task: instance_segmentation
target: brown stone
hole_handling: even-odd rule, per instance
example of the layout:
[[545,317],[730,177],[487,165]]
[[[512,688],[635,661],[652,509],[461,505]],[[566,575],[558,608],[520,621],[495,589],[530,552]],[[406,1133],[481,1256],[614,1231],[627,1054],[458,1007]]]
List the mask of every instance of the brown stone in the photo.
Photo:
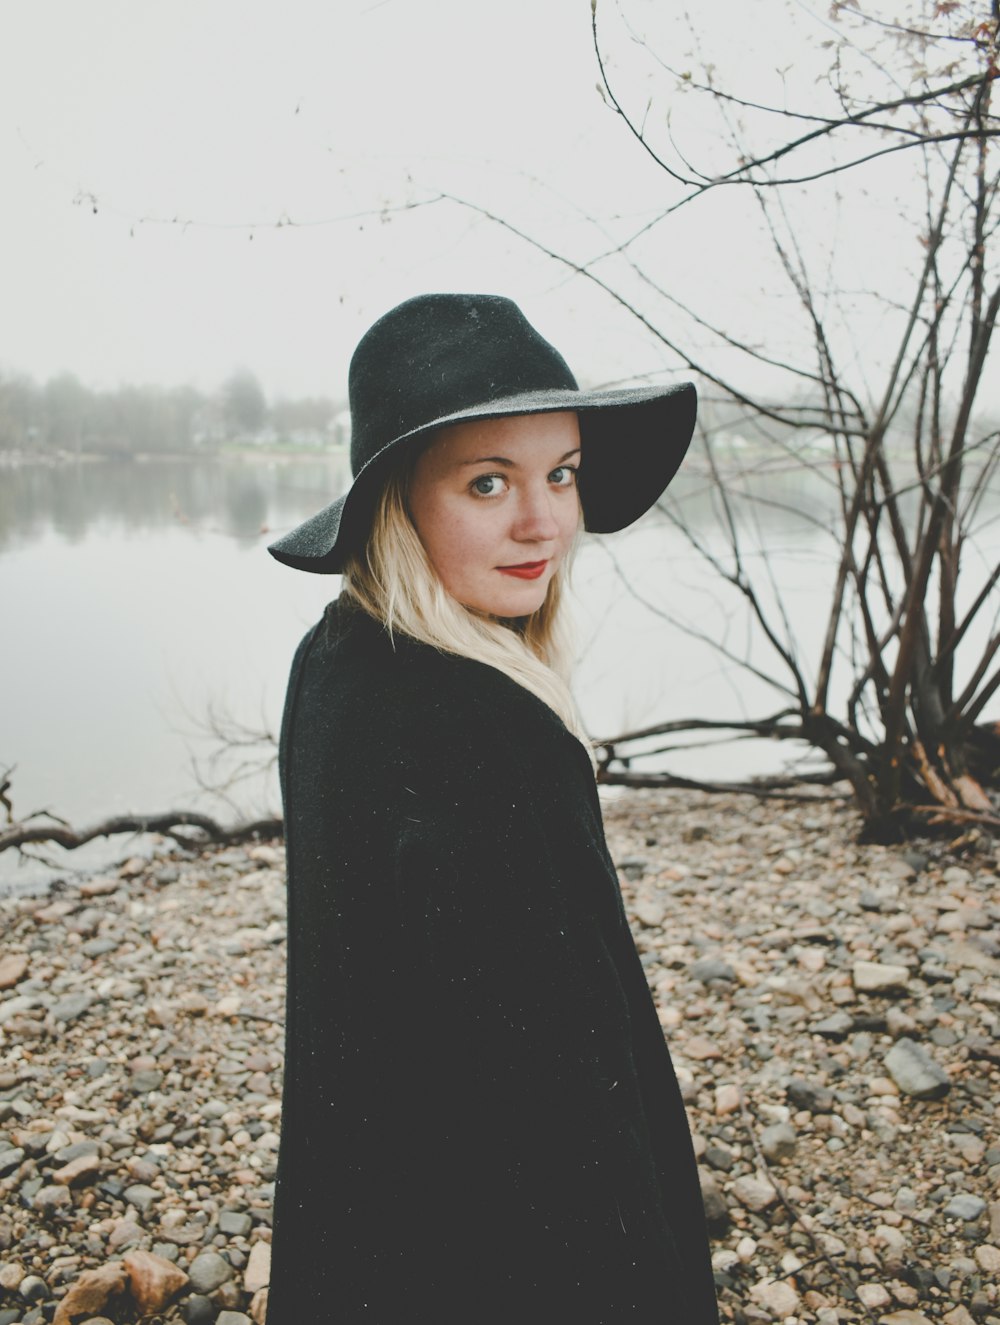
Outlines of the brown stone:
[[97,876],[82,882],[77,886],[82,897],[88,898],[110,894],[118,890],[119,882],[117,878]]
[[143,1234],[141,1227],[133,1219],[123,1218],[117,1221],[108,1238],[108,1244],[109,1250],[116,1251],[129,1244],[140,1240]]
[[98,1155],[84,1155],[70,1161],[66,1164],[53,1172],[52,1179],[54,1183],[69,1186],[81,1185],[93,1180],[103,1171],[104,1163]]
[[11,953],[0,958],[0,990],[12,988],[23,978],[27,972],[29,964],[28,954],[23,953]]
[[94,1314],[100,1311],[111,1297],[124,1291],[127,1281],[125,1266],[120,1262],[114,1261],[92,1270],[84,1271],[59,1302],[53,1320],[53,1325],[71,1325],[76,1318]]
[[724,1055],[720,1047],[712,1041],[704,1037],[693,1036],[681,1046],[681,1051],[686,1057],[701,1061],[707,1061],[715,1059],[721,1059]]
[[251,1248],[244,1274],[244,1288],[246,1292],[252,1295],[269,1284],[271,1265],[271,1247],[269,1243],[258,1241]]
[[160,1312],[166,1307],[172,1297],[189,1282],[189,1276],[171,1261],[146,1250],[137,1249],[125,1253],[123,1260],[128,1275],[130,1291],[142,1315]]
[[267,1313],[268,1288],[261,1288],[253,1297],[249,1309],[250,1316],[255,1325],[265,1325]]
[[732,1194],[742,1205],[754,1212],[758,1213],[766,1209],[777,1200],[777,1193],[773,1186],[764,1179],[752,1176],[744,1176],[737,1179],[732,1185]]

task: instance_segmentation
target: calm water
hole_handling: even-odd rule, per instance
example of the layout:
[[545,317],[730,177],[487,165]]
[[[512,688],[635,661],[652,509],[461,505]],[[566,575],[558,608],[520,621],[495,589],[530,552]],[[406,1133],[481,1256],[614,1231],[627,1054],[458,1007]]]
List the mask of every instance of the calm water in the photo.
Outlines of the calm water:
[[[13,764],[13,803],[18,816],[48,808],[76,825],[119,812],[200,806],[224,817],[278,807],[274,773],[238,784],[231,806],[207,796],[198,783],[214,776],[203,722],[211,710],[252,727],[276,731],[289,661],[297,641],[337,590],[337,579],[292,572],[265,554],[266,541],[311,514],[346,485],[345,458],[279,460],[108,461],[0,471],[0,596],[4,621],[0,699],[0,767]],[[724,638],[733,654],[746,655],[746,613],[733,594],[723,593],[687,540],[653,516],[623,535],[586,540],[574,572],[579,645],[577,692],[590,731],[603,735],[669,718],[758,716],[781,707],[781,696],[697,640],[701,632]],[[816,652],[825,624],[825,592],[835,559],[830,529],[835,496],[827,478],[777,468],[757,485],[768,504],[757,504],[745,530],[748,568],[769,598],[769,578],[780,582],[797,648],[805,661]],[[676,752],[664,764],[680,774],[725,778],[778,768],[794,752],[759,740]],[[711,489],[693,464],[673,488],[698,539],[723,550]],[[122,840],[55,858],[65,871],[122,855],[129,847]],[[23,886],[39,872],[0,855],[0,887]],[[982,555],[982,565],[997,555],[996,520]],[[636,595],[682,623],[657,617]]]

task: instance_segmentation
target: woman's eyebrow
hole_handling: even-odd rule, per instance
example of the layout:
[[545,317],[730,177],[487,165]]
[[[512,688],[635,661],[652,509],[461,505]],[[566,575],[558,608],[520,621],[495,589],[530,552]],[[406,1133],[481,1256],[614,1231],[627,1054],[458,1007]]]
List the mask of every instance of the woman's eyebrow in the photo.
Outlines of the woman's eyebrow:
[[[460,462],[460,467],[487,463],[494,464],[509,468],[517,467],[516,462],[502,456],[486,456],[475,459]],[[555,464],[561,464],[580,453],[581,448],[577,447],[563,455]]]

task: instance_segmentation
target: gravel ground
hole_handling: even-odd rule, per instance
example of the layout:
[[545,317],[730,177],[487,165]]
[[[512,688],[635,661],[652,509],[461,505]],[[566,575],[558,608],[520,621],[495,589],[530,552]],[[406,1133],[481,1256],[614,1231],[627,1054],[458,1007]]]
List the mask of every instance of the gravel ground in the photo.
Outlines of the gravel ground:
[[[1000,856],[995,843],[918,843],[902,849],[857,845],[855,816],[838,801],[802,803],[679,792],[629,792],[606,802],[607,828],[638,942],[684,1090],[703,1177],[723,1319],[741,1321],[1000,1324]],[[191,856],[165,854],[32,898],[0,899],[0,1325],[202,1321],[239,1325],[263,1318],[280,1110],[284,936],[283,851],[262,845]]]

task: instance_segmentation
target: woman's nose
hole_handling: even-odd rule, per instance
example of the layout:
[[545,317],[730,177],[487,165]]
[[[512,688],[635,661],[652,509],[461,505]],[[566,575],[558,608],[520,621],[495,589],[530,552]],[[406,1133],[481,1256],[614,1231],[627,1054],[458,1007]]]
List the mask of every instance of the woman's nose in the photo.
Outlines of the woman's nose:
[[547,541],[556,538],[560,530],[553,504],[556,498],[547,483],[544,488],[525,490],[521,496],[514,536],[521,541]]

